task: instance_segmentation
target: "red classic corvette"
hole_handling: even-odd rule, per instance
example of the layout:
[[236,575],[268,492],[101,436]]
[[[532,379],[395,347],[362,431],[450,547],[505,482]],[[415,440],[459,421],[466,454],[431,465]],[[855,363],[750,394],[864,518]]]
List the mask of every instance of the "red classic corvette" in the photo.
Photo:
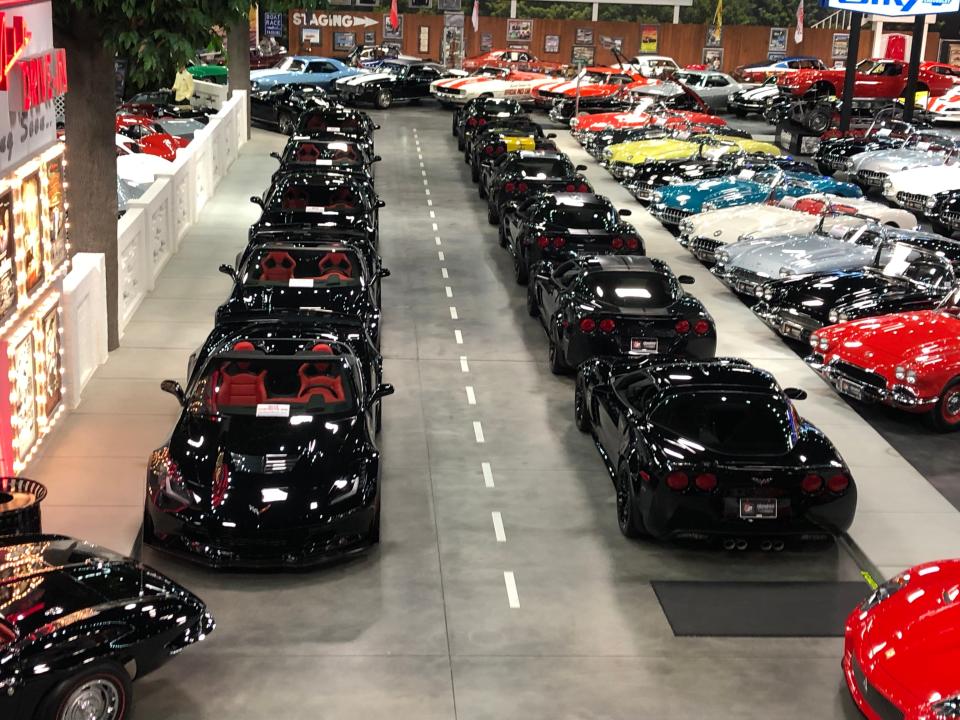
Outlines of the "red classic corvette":
[[[854,86],[854,98],[897,98],[903,95],[906,86],[908,66],[905,62],[889,59],[865,59],[857,65]],[[778,76],[777,83],[791,94],[801,96],[810,93],[822,96],[838,96],[844,91],[845,69],[810,70],[798,71]],[[919,70],[917,92],[928,92],[934,97],[942,95],[960,79],[960,68],[943,63],[921,62]]]
[[637,109],[627,111],[582,115],[571,120],[571,130],[575,133],[599,132],[610,129],[633,127],[642,127],[659,124],[669,127],[676,127],[690,125],[722,127],[728,125],[724,119],[714,115],[689,111],[671,110],[648,113]]
[[463,70],[471,71],[484,67],[492,66],[546,73],[558,73],[565,67],[559,63],[539,60],[529,52],[522,50],[509,49],[507,50],[495,50],[470,58],[465,59],[462,64]]
[[148,154],[156,155],[170,161],[175,161],[177,150],[186,146],[190,143],[185,138],[177,137],[165,132],[153,119],[148,117],[121,113],[116,116],[115,127],[115,132],[137,141],[142,151]]
[[900,718],[904,720],[946,720],[960,717],[960,641],[960,560],[952,559],[915,566],[883,584],[866,600],[851,613],[846,623],[844,652],[842,666],[847,686],[854,701],[869,720]]
[[937,309],[896,313],[829,326],[814,333],[810,340],[814,352],[806,361],[841,393],[868,402],[879,402],[911,412],[926,413],[933,426],[940,431],[960,430],[960,288],[955,288]]
[[558,98],[574,98],[577,93],[578,77],[580,97],[606,97],[621,91],[625,85],[648,81],[639,74],[611,67],[587,67],[576,77],[542,85],[533,91],[534,104],[542,108],[550,108]]

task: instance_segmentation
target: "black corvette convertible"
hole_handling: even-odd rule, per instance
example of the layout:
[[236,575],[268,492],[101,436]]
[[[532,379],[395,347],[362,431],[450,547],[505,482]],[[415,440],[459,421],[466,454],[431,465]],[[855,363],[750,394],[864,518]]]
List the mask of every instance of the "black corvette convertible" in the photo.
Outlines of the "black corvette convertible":
[[335,243],[318,243],[313,245],[259,244],[248,249],[237,269],[224,264],[219,269],[234,280],[234,287],[227,301],[217,309],[216,324],[238,317],[289,317],[291,313],[303,315],[319,314],[352,317],[362,320],[374,345],[379,348],[380,325],[379,290],[381,278],[389,275],[389,270],[378,266],[368,269],[362,252],[354,245]]
[[465,152],[465,160],[471,167],[471,179],[475,182],[480,181],[484,171],[489,169],[503,155],[513,151],[542,149],[557,151],[554,133],[545,134],[539,125],[531,122],[526,118],[517,118],[488,124],[483,129],[472,136]]
[[374,439],[379,420],[381,400],[394,390],[380,381],[381,358],[359,326],[297,319],[231,323],[217,326],[192,360],[186,390],[174,381],[165,381],[162,388],[176,396],[184,409],[167,443],[152,454],[148,469],[143,542],[209,566],[242,568],[307,566],[360,551],[379,540],[380,490],[380,453]]
[[252,122],[277,130],[287,136],[293,133],[299,116],[306,111],[315,110],[323,111],[338,107],[338,103],[328,98],[325,92],[320,88],[295,84],[280,84],[261,90],[250,92],[250,109]]
[[694,278],[687,276],[676,277],[663,261],[635,255],[607,255],[603,256],[574,258],[555,267],[548,263],[541,263],[534,268],[528,287],[527,305],[530,315],[539,318],[548,336],[550,369],[556,373],[567,372],[591,357],[616,356],[679,355],[697,359],[712,358],[715,353],[717,337],[714,321],[698,299],[685,293],[681,285],[694,283]]
[[621,219],[632,214],[629,210],[617,210],[608,198],[590,193],[564,193],[538,195],[527,199],[520,204],[509,202],[504,205],[499,228],[499,243],[510,250],[514,261],[515,278],[518,284],[526,284],[530,269],[542,260],[561,261],[577,255],[596,255],[612,253],[644,254],[644,243],[634,227]]
[[847,161],[854,155],[864,152],[897,148],[905,144],[907,140],[915,131],[913,126],[899,121],[877,122],[861,136],[841,137],[821,140],[816,153],[815,158],[819,172],[828,175],[846,168]]
[[9,720],[125,720],[132,704],[131,680],[146,675],[190,645],[203,639],[216,627],[202,600],[160,573],[100,547],[56,534],[0,538],[0,717]]
[[283,174],[300,172],[326,174],[333,172],[353,175],[360,179],[374,183],[374,163],[381,161],[381,156],[372,154],[364,144],[348,138],[325,138],[321,139],[294,137],[289,140],[282,153],[271,152],[271,157],[279,161],[280,167],[271,178],[271,184],[276,182]]
[[653,357],[647,361],[598,359],[584,363],[578,371],[575,396],[575,417],[578,428],[591,433],[616,487],[618,524],[626,537],[706,539],[716,535],[738,543],[750,536],[763,538],[762,543],[781,542],[787,536],[819,540],[847,530],[853,521],[857,497],[855,484],[842,458],[824,434],[799,416],[791,401],[807,396],[802,390],[780,388],[773,376],[741,359],[728,359],[694,362]]
[[813,332],[825,326],[871,316],[914,310],[928,309],[938,305],[953,288],[956,281],[955,263],[960,262],[960,243],[933,235],[909,231],[895,231],[899,242],[880,246],[873,264],[862,269],[845,272],[817,273],[768,282],[762,287],[763,299],[753,307],[754,312],[779,334],[806,344]]
[[317,139],[326,138],[350,138],[362,144],[372,153],[374,149],[374,131],[381,127],[374,123],[366,112],[344,107],[338,104],[329,104],[325,106],[308,109],[302,112],[297,119],[293,134],[298,137],[304,137]]
[[488,221],[495,225],[499,223],[502,209],[507,202],[519,202],[541,193],[557,192],[580,193],[593,193],[592,187],[580,173],[588,168],[582,165],[574,166],[566,154],[554,151],[521,151],[508,155],[493,167],[485,171],[480,183],[481,190],[480,195],[487,198],[488,208]]
[[263,197],[253,195],[250,200],[262,208],[261,218],[250,228],[251,236],[262,228],[281,226],[297,226],[324,229],[350,230],[364,233],[369,241],[376,245],[378,241],[378,210],[386,204],[379,199],[369,183],[351,176],[338,174],[320,175],[310,172],[293,172],[282,175]]
[[467,102],[464,106],[454,111],[452,122],[452,135],[458,138],[458,149],[463,151],[469,138],[474,132],[483,127],[491,121],[514,117],[524,117],[526,113],[522,106],[514,100],[503,98],[480,97]]

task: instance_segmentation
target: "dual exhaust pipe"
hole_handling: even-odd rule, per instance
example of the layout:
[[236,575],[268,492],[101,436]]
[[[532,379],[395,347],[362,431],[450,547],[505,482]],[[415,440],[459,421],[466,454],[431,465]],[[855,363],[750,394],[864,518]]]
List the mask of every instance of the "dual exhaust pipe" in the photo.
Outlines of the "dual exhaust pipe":
[[[743,551],[748,548],[748,543],[746,539],[740,538],[726,538],[723,542],[723,548],[728,551],[736,550]],[[778,552],[784,550],[785,544],[782,540],[764,540],[760,542],[760,549],[765,552],[773,551]]]

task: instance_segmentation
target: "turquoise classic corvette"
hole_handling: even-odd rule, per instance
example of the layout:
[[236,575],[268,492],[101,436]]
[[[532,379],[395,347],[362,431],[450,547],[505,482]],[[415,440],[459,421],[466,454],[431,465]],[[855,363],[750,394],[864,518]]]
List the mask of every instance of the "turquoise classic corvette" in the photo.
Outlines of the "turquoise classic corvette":
[[664,225],[678,225],[685,218],[696,213],[728,207],[781,199],[788,196],[800,196],[815,193],[824,193],[851,198],[862,197],[862,192],[858,186],[818,174],[811,168],[810,172],[785,171],[774,165],[740,170],[737,174],[662,187],[653,194],[650,210]]

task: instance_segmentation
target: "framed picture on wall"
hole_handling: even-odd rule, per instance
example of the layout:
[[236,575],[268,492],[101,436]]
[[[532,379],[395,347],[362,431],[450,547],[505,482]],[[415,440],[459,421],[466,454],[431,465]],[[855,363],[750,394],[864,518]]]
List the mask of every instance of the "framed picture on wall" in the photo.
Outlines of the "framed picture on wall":
[[438,9],[445,12],[457,12],[462,9],[461,0],[438,0]]
[[544,42],[544,53],[558,53],[560,46],[560,35],[546,35]]
[[506,38],[508,42],[529,42],[532,37],[532,20],[525,20],[511,19],[507,21],[507,31]]
[[22,179],[19,195],[20,213],[21,244],[17,254],[22,255],[27,294],[32,291],[41,284],[45,277],[44,266],[44,246],[41,203],[41,188],[39,170]]
[[591,65],[594,63],[595,53],[594,47],[574,46],[572,50],[571,62],[576,65]]
[[351,6],[354,2],[351,0],[330,0],[330,5],[343,6]]
[[714,25],[707,26],[705,41],[705,46],[709,48],[719,48],[722,44],[722,26],[719,27]]
[[319,28],[301,28],[301,43],[308,46],[319,47],[321,46],[321,34]]
[[654,54],[658,52],[658,36],[659,26],[655,24],[645,24],[641,26],[640,49],[641,54],[649,53]]
[[493,37],[492,33],[486,32],[480,34],[480,52],[489,52],[493,47]]
[[351,50],[356,44],[355,33],[351,32],[334,32],[334,50]]
[[767,56],[767,60],[772,63],[778,62],[782,60],[786,57],[785,53],[781,52],[768,52]]
[[383,26],[383,36],[384,40],[401,40],[403,36],[404,17],[401,13],[398,17],[398,24],[395,30],[391,25],[389,19],[389,15],[384,15]]
[[717,70],[721,69],[723,61],[723,48],[704,48],[702,54],[702,64],[706,66],[708,69]]
[[408,6],[412,8],[428,8],[432,7],[432,0],[408,0]]
[[779,27],[772,27],[770,30],[770,35],[769,39],[768,52],[786,52],[787,46],[787,28]]
[[848,50],[849,37],[849,33],[833,33],[832,43],[831,58],[839,59],[846,58]]
[[420,26],[418,30],[418,53],[429,53],[429,26]]
[[6,189],[0,196],[0,322],[5,321],[16,310],[17,294],[17,285],[15,271],[15,227],[13,194],[10,189]]
[[600,34],[600,46],[609,49],[615,49],[619,52],[621,52],[623,48],[623,37],[613,37]]
[[376,0],[355,0],[354,4],[359,7],[369,7],[371,8],[376,6]]
[[525,51],[529,51],[529,44],[522,44],[512,43],[508,45],[508,49],[510,50]]
[[364,43],[368,45],[372,44],[376,44],[376,31],[364,31]]
[[594,41],[594,34],[592,28],[581,28],[577,27],[575,31],[575,45],[593,45]]

